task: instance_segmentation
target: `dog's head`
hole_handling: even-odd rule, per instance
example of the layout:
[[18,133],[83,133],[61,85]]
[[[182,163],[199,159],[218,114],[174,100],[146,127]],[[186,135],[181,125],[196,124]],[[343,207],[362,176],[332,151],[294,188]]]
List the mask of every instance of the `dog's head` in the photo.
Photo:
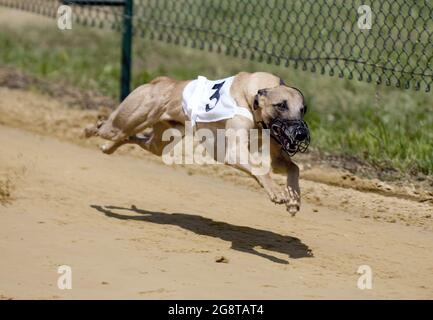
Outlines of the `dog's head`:
[[278,86],[273,88],[259,89],[254,98],[253,109],[260,113],[263,127],[269,129],[271,135],[282,147],[291,157],[298,152],[305,152],[309,146],[310,140],[310,135],[308,127],[304,120],[304,116],[307,110],[302,92],[296,88],[287,86],[282,83]]

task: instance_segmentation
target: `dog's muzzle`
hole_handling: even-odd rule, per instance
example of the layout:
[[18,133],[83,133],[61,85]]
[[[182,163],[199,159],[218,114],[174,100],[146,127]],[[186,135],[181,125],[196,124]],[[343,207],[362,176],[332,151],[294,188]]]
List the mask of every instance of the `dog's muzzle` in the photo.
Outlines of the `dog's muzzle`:
[[310,143],[310,135],[308,126],[304,120],[287,120],[283,119],[275,118],[267,125],[270,131],[271,136],[280,144],[285,152],[290,156],[292,156],[299,152],[303,153],[307,150]]

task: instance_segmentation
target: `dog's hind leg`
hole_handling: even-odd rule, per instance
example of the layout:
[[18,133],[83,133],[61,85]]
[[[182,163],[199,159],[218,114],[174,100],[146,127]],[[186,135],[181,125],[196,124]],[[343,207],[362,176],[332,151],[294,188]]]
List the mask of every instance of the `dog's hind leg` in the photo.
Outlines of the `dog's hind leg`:
[[128,143],[128,140],[123,140],[125,141],[113,141],[107,142],[100,146],[101,151],[106,154],[111,154],[115,152],[118,148],[124,144]]
[[99,134],[99,129],[104,123],[104,121],[99,121],[95,124],[87,125],[84,129],[84,134],[85,138],[88,138],[94,136],[98,136]]
[[[175,110],[174,115],[180,114],[179,109],[181,110],[181,93],[180,88],[176,89],[177,82],[171,80],[167,78],[161,78],[150,83],[139,87],[132,92],[110,115],[107,120],[85,129],[85,135],[88,137],[94,135],[110,141],[104,144],[100,149],[105,153],[110,154],[114,152],[117,148],[126,143],[136,143],[155,153],[159,153],[157,138],[152,142],[151,146],[144,144],[142,140],[131,139],[131,138],[149,128],[153,128],[155,132],[155,136],[158,136],[161,129],[157,123],[161,121],[166,113],[164,120],[170,120],[174,117],[166,110]],[[177,92],[173,99],[174,92]]]
[[[85,137],[98,136],[109,141],[105,143],[100,147],[101,151],[107,154],[112,154],[121,146],[127,143],[134,142],[129,140],[130,136],[132,136],[137,132],[143,131],[145,129],[152,126],[162,112],[163,111],[150,109],[148,113],[154,117],[139,117],[142,115],[132,114],[129,118],[125,116],[119,118],[119,111],[117,110],[112,114],[108,120],[104,121],[98,121],[95,125],[87,126],[84,131]],[[120,112],[127,112],[121,109],[120,109]]]
[[[105,143],[100,147],[101,151],[107,154],[111,154],[117,150],[121,146],[128,143],[138,144],[141,147],[158,155],[157,147],[162,136],[164,130],[168,128],[169,124],[165,125],[161,122],[153,125],[153,129],[148,133],[148,123],[144,123],[140,125],[131,132],[125,133],[124,131],[116,130],[118,131],[112,129],[104,131],[100,130],[98,135],[106,139],[111,141]],[[145,129],[147,132],[143,134],[137,134],[140,132],[143,132]],[[138,132],[135,135],[134,132]]]
[[108,142],[107,142],[100,146],[101,151],[107,154],[111,154],[117,150],[117,148],[124,144],[128,142],[127,139],[119,139],[118,137],[114,138],[113,137],[113,136],[105,131],[105,132],[99,129],[106,123],[103,121],[99,121],[95,124],[86,126],[84,130],[84,136],[87,138],[94,136],[99,136],[108,140],[113,140]]
[[133,143],[138,145],[142,148],[153,153],[158,156],[162,155],[166,146],[171,142],[169,141],[163,141],[162,137],[165,131],[165,130],[172,129],[179,130],[182,136],[184,135],[184,126],[179,123],[166,121],[162,121],[157,123],[153,126],[151,131],[143,134],[137,134],[129,137],[127,143]]

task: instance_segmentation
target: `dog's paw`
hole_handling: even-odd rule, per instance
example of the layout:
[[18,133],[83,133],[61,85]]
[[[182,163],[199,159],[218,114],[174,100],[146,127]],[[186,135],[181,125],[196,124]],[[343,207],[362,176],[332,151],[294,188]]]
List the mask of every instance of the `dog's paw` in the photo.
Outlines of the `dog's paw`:
[[103,153],[107,154],[111,154],[116,150],[113,147],[113,142],[108,142],[100,146],[100,149]]
[[293,216],[300,210],[300,199],[299,194],[288,188],[285,189],[287,197],[286,206],[287,211]]
[[268,191],[268,195],[271,201],[276,204],[282,204],[287,202],[288,200],[288,195],[286,191],[280,189],[275,187],[269,190],[266,191]]
[[87,125],[84,129],[82,135],[85,138],[87,138],[98,135],[97,134],[97,129],[95,125]]
[[270,194],[270,199],[273,203],[278,204],[282,204],[287,202],[287,198],[285,194],[283,193],[275,193],[271,195]]
[[300,208],[300,204],[299,201],[293,200],[289,200],[286,204],[286,208],[289,213],[293,216],[295,216],[298,211],[299,213]]
[[104,143],[106,144],[103,144],[99,146],[100,150],[104,153],[107,153],[107,151],[109,148],[109,147],[108,143]]

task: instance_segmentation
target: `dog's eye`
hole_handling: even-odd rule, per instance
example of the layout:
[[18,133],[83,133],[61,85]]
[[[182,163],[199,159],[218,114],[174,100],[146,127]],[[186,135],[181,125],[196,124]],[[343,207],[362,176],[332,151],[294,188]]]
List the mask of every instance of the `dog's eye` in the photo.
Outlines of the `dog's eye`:
[[303,114],[304,116],[307,112],[307,105],[304,105],[303,108]]
[[283,102],[275,104],[273,104],[274,107],[278,109],[283,111],[288,110],[288,106],[286,101],[283,101]]

